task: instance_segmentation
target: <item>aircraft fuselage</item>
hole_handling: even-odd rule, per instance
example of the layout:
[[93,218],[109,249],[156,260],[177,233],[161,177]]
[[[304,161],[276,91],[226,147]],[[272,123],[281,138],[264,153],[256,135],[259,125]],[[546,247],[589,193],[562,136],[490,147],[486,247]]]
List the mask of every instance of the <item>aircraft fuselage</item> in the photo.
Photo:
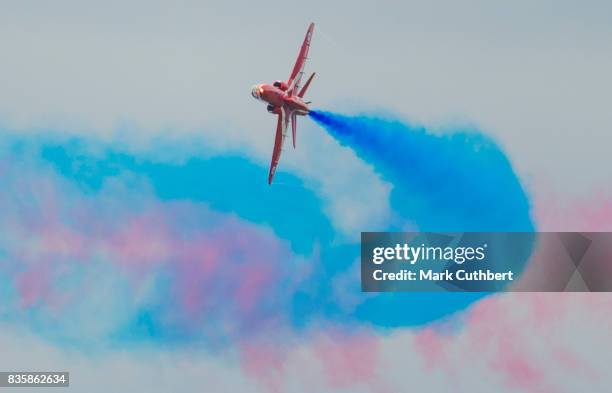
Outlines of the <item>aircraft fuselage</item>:
[[307,105],[301,98],[294,95],[290,96],[280,88],[269,84],[261,84],[254,87],[252,92],[253,97],[257,99],[265,102],[272,106],[272,110],[269,110],[270,113],[278,113],[281,108],[286,108],[289,112],[293,112],[297,115],[308,115],[309,109]]

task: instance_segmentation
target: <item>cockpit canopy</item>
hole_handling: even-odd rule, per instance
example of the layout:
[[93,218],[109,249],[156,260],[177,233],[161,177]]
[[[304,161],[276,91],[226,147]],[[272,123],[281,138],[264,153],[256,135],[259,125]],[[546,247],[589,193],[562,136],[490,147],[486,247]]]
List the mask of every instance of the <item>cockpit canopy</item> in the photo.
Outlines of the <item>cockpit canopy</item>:
[[261,95],[263,92],[263,87],[262,89],[261,85],[254,85],[251,92],[252,96],[256,99],[261,100]]

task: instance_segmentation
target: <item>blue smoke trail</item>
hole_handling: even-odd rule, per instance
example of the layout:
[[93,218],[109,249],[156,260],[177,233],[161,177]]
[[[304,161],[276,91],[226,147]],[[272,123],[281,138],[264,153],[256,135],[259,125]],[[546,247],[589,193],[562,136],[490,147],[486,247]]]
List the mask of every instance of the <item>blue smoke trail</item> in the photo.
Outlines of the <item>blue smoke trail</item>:
[[[402,230],[407,220],[422,231],[459,232],[532,232],[534,228],[530,215],[528,199],[508,159],[494,142],[476,131],[460,131],[450,134],[434,134],[423,127],[416,127],[397,121],[362,115],[348,116],[322,111],[311,111],[309,115],[343,145],[352,148],[359,157],[371,164],[381,177],[393,184],[390,204],[398,216],[399,224],[391,225],[386,230]],[[354,315],[357,319],[385,327],[419,325],[463,309],[486,295],[482,292],[463,293],[457,292],[417,293],[381,293],[367,299],[357,306]],[[501,271],[510,268],[519,276],[531,252],[533,237],[526,236],[524,244],[512,244],[492,235],[492,240],[497,241],[494,248],[511,257],[504,260],[505,266],[495,266]]]
[[509,161],[497,145],[490,139],[475,131],[465,131],[442,135],[432,133],[423,127],[415,127],[401,122],[366,116],[346,116],[324,111],[311,111],[310,116],[342,144],[351,147],[361,158],[370,163],[383,178],[394,185],[391,204],[397,213],[404,219],[408,219],[423,231],[533,231],[533,226],[529,212],[529,201]]

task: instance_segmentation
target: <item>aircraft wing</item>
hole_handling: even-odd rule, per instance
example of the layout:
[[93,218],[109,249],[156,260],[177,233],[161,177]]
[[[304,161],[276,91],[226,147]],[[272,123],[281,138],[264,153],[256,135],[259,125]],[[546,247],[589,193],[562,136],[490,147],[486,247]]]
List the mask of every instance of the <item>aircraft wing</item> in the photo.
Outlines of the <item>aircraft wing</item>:
[[304,67],[306,62],[311,40],[312,34],[314,30],[314,23],[311,23],[309,27],[303,42],[295,64],[292,71],[289,79],[287,83],[289,95],[293,95],[295,92],[299,91],[299,87],[303,73]]
[[268,183],[271,184],[277,167],[279,162],[280,157],[287,132],[288,123],[290,119],[290,114],[287,114],[282,108],[278,116],[275,140],[269,172],[269,176]]

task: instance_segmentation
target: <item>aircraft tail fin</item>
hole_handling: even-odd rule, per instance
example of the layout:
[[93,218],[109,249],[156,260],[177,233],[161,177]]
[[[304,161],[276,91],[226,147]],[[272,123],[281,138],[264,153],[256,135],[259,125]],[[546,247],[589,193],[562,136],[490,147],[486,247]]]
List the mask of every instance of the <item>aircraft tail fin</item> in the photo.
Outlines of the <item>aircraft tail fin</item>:
[[298,97],[303,98],[312,80],[316,73],[314,72],[313,72],[307,81],[298,94]]

